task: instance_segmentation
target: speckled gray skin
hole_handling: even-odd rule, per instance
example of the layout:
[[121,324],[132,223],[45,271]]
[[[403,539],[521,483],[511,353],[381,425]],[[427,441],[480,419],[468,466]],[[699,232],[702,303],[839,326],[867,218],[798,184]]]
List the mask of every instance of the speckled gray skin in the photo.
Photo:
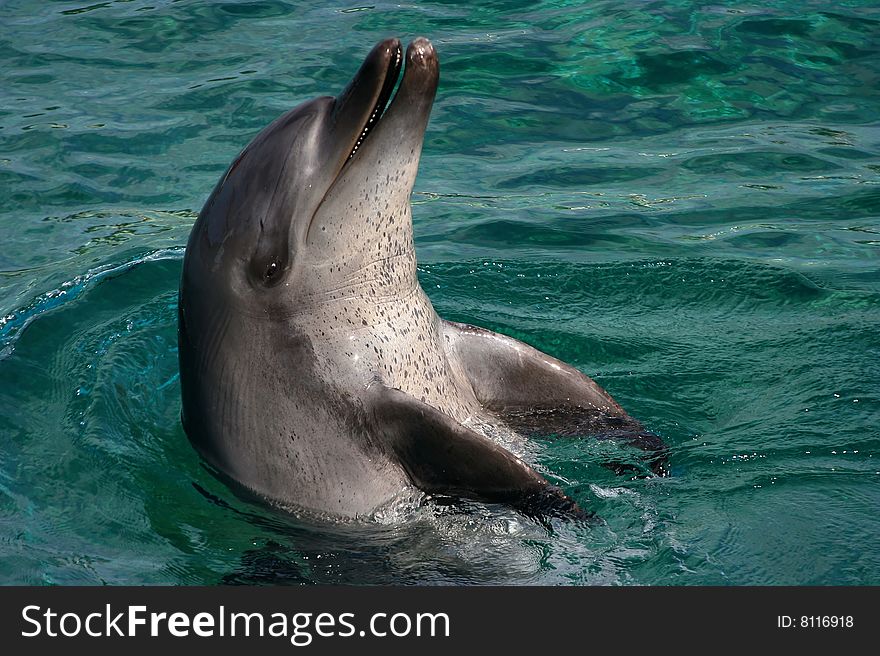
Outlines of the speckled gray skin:
[[417,281],[410,201],[424,134],[438,81],[438,60],[429,41],[417,38],[407,49],[404,78],[390,108],[379,118],[401,67],[400,43],[393,39],[377,44],[347,89],[337,98],[320,98],[293,109],[262,131],[230,167],[209,198],[193,228],[186,251],[179,300],[179,335],[183,424],[193,445],[211,467],[256,494],[286,508],[348,518],[372,513],[413,485],[425,491],[510,503],[529,512],[580,512],[577,506],[521,460],[479,432],[479,426],[506,423],[526,432],[535,422],[554,431],[612,418],[634,435],[641,430],[602,388],[573,368],[515,340],[474,327],[440,320]]

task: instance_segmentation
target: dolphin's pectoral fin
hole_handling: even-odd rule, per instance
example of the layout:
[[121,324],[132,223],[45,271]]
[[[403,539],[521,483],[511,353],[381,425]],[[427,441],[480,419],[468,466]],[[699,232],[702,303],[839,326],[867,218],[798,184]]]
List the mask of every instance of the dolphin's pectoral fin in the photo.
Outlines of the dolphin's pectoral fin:
[[[604,389],[575,368],[520,341],[476,326],[443,321],[444,344],[450,356],[458,365],[472,387],[477,400],[515,430],[524,434],[575,436],[591,435],[599,439],[612,439],[645,452],[642,459],[656,475],[667,474],[667,447],[658,436],[646,430],[642,424],[628,415]],[[628,471],[630,467],[616,463],[608,463],[615,470]]]
[[481,404],[488,409],[496,411],[513,412],[562,407],[580,407],[611,416],[626,417],[626,413],[605,390],[575,368],[520,341],[476,326],[443,321],[443,334],[446,350],[461,366]]
[[583,510],[558,488],[550,484],[532,468],[495,443],[464,426],[435,408],[397,389],[381,387],[374,398],[373,411],[381,433],[387,437],[386,446],[416,486],[426,492],[509,504],[525,514],[539,517],[554,516],[583,519],[590,519],[593,514]]

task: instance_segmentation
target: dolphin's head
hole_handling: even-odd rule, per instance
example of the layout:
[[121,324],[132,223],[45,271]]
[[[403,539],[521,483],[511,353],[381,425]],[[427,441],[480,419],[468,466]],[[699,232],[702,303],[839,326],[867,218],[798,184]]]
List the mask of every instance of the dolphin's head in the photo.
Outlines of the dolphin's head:
[[[273,417],[283,416],[274,405],[326,401],[323,391],[310,398],[308,373],[314,366],[307,327],[321,307],[348,303],[348,298],[393,297],[403,287],[417,285],[409,203],[424,134],[438,81],[438,62],[430,42],[419,38],[409,45],[404,59],[399,40],[391,39],[376,45],[346,89],[339,96],[318,98],[293,109],[265,128],[240,154],[220,179],[192,228],[185,255],[180,287],[178,331],[183,424],[191,441],[209,463],[238,480],[258,480],[269,457],[242,457],[264,448],[258,440],[276,430]],[[393,101],[385,110],[404,65],[405,71]],[[296,395],[271,393],[297,386]]]
[[339,287],[339,282],[374,261],[387,261],[405,251],[412,254],[411,223],[409,202],[424,134],[438,81],[438,59],[427,39],[416,39],[407,48],[405,72],[397,93],[385,111],[404,64],[400,41],[390,38],[374,47],[351,82],[339,96],[313,99],[287,112],[260,132],[227,169],[204,206],[192,230],[185,257],[181,294],[204,306],[221,303],[251,316],[265,315],[267,306],[295,306]]

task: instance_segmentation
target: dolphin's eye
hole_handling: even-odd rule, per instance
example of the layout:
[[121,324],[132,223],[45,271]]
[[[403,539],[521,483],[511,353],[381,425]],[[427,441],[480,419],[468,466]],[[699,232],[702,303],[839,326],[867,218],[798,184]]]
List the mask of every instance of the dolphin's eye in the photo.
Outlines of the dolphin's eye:
[[253,284],[268,288],[274,287],[285,279],[286,262],[281,256],[275,255],[268,257],[255,257],[251,262],[249,266],[249,276]]
[[277,259],[273,259],[266,265],[266,269],[263,273],[263,284],[270,288],[281,279],[281,264]]

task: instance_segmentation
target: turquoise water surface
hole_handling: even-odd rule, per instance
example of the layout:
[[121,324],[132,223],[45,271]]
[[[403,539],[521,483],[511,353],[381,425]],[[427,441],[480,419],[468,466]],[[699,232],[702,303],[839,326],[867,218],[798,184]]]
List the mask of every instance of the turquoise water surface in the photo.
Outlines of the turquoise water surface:
[[[880,7],[874,2],[496,2],[340,3],[9,0],[0,9],[0,584],[209,584],[223,582],[610,584],[880,584]],[[480,324],[530,342],[592,376],[671,446],[671,477],[629,479],[602,467],[605,446],[589,440],[539,439],[540,468],[605,524],[536,523],[502,506],[429,504],[406,516],[335,525],[302,521],[241,500],[203,468],[180,427],[175,303],[184,247],[193,220],[227,164],[266,123],[303,100],[340,91],[378,39],[431,37],[441,59],[441,81],[412,202],[422,285],[443,317]]]

